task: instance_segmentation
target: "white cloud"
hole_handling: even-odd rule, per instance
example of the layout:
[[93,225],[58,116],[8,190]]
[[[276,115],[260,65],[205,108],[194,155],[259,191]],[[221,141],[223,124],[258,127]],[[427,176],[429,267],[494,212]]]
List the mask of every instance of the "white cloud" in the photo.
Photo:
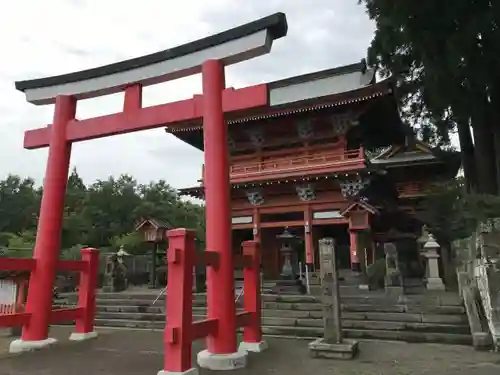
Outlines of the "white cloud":
[[[227,73],[228,86],[242,86],[359,61],[364,56],[373,31],[373,26],[356,0],[344,1],[315,0],[313,7],[310,0],[209,0],[192,0],[176,1],[154,0],[129,1],[117,0],[21,0],[10,2],[0,16],[0,45],[3,49],[0,64],[0,178],[10,173],[33,177],[40,182],[43,176],[47,154],[46,150],[29,151],[22,148],[24,131],[51,123],[52,106],[37,107],[25,102],[23,94],[14,90],[14,81],[60,74],[98,66],[154,52],[206,36],[278,11],[286,12],[288,18],[289,36],[277,41],[271,54],[230,68]],[[72,163],[87,182],[128,172],[142,182],[164,179],[176,188],[194,185],[200,176],[203,154],[160,129],[80,143],[73,145]],[[144,94],[144,105],[151,105],[189,97],[200,92],[199,76],[146,88]],[[115,95],[80,102],[77,116],[81,118],[119,111],[122,105],[122,95]]]

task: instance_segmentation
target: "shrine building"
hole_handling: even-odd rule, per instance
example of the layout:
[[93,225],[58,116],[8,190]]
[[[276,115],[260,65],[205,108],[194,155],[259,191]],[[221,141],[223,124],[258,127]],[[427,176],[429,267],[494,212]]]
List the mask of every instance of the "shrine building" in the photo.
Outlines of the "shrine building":
[[[270,83],[271,106],[257,111],[245,117],[227,118],[229,134],[233,249],[239,253],[241,241],[252,239],[260,241],[262,249],[262,264],[264,277],[275,280],[282,273],[283,261],[280,234],[286,231],[300,239],[292,265],[307,264],[312,271],[319,268],[318,239],[332,236],[336,241],[339,268],[358,271],[383,256],[382,243],[389,242],[395,243],[408,275],[420,256],[417,241],[423,224],[421,203],[430,184],[445,179],[452,179],[458,170],[461,161],[444,159],[427,145],[415,138],[412,132],[403,125],[394,93],[394,82],[390,79],[377,82],[375,72],[363,62],[290,78]],[[203,151],[203,132],[201,124],[170,126],[166,132]],[[198,186],[181,189],[180,194],[198,198],[204,197],[203,172]]]

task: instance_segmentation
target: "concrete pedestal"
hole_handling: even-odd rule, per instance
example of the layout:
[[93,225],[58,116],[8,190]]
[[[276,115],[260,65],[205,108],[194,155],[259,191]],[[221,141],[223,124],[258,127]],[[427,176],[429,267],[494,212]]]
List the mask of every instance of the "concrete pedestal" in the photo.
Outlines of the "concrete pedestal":
[[77,333],[75,332],[70,335],[69,340],[72,341],[83,341],[96,338],[98,337],[98,333],[94,331],[93,332],[83,333]]
[[200,367],[211,370],[219,371],[240,369],[246,367],[247,354],[247,350],[238,350],[237,352],[228,354],[215,354],[211,353],[207,350],[203,350],[197,354],[197,362]]
[[312,357],[315,358],[338,359],[344,359],[348,360],[354,358],[358,351],[358,342],[354,340],[343,339],[341,343],[335,343],[331,344],[326,342],[323,338],[321,338],[309,344],[309,349]]
[[473,347],[477,350],[489,350],[492,348],[493,344],[493,340],[491,334],[488,332],[473,332],[472,335],[473,343]]
[[46,338],[48,339],[37,341],[26,341],[19,339],[20,340],[15,340],[10,343],[9,350],[10,353],[19,353],[28,351],[32,351],[42,349],[54,344],[58,341],[54,338]]
[[259,353],[267,349],[268,347],[267,342],[265,341],[261,341],[259,342],[241,342],[239,345],[238,351],[243,351],[250,352]]
[[162,370],[157,373],[157,375],[197,375],[199,374],[199,370],[196,368],[190,368],[189,370],[182,372],[176,372],[166,371]]
[[432,290],[443,291],[445,290],[445,286],[441,278],[429,278],[428,277],[426,286],[427,290]]
[[425,253],[422,254],[427,258],[427,290],[437,290],[441,291],[445,289],[442,279],[439,274],[439,266],[438,262],[439,256],[438,252],[439,248],[439,244],[435,240],[431,234],[428,241],[424,246]]

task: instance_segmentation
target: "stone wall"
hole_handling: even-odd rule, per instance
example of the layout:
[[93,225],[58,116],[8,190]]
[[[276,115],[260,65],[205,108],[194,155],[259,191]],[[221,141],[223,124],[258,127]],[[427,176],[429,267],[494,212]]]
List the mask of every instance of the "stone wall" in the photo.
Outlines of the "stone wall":
[[459,261],[457,265],[457,272],[461,297],[465,298],[464,288],[477,289],[480,297],[482,311],[493,340],[496,350],[500,349],[500,218],[495,219],[491,219],[480,224],[477,231],[469,238],[457,241],[453,244]]

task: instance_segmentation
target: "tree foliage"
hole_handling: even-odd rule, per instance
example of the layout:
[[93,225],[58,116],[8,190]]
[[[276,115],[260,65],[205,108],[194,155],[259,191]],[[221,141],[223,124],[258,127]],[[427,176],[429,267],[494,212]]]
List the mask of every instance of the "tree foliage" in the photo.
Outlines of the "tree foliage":
[[458,0],[451,2],[430,0],[410,1],[384,0],[358,0],[365,5],[370,18],[376,22],[376,32],[368,53],[370,63],[378,68],[381,75],[385,77],[391,76],[397,81],[397,91],[406,122],[421,133],[424,138],[440,145],[449,143],[451,131],[458,133],[462,155],[466,187],[479,193],[498,194],[500,183],[500,2],[488,0]]
[[441,244],[450,243],[457,239],[469,237],[472,232],[476,230],[478,223],[487,219],[499,216],[500,210],[500,197],[495,195],[475,194],[471,194],[467,192],[464,178],[459,178],[445,183],[436,184],[427,192],[429,193],[424,202],[424,208],[425,216],[423,219],[430,228],[431,231]]
[[[176,191],[164,181],[152,182],[148,184],[139,184],[132,176],[124,175],[117,178],[110,177],[106,180],[96,182],[87,186],[74,169],[69,177],[65,203],[62,236],[63,255],[70,257],[72,253],[77,253],[82,246],[96,247],[105,250],[117,250],[122,244],[128,253],[146,253],[152,247],[143,242],[143,237],[135,231],[135,227],[142,218],[148,217],[169,222],[175,227],[185,227],[195,229],[200,240],[204,240],[204,206],[182,200]],[[42,189],[35,186],[34,180],[13,175],[9,175],[6,179],[0,182],[0,246],[3,250],[3,255],[14,256],[30,256],[35,243],[36,230],[42,193]]]

